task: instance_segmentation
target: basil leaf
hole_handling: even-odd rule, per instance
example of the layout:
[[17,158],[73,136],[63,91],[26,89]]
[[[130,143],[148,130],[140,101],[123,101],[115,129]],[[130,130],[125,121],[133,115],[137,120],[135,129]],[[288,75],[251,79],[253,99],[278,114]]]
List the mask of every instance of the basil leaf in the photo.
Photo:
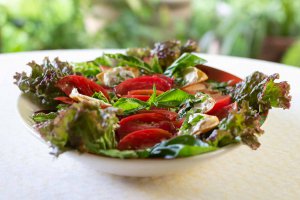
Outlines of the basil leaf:
[[153,105],[157,106],[156,96],[157,96],[156,92],[156,88],[154,84],[153,87],[153,92],[151,96],[150,97],[147,102],[148,104],[148,108],[149,108]]
[[95,92],[92,96],[94,98],[104,101],[106,103],[110,103],[108,100],[100,90],[99,92]]
[[153,73],[152,69],[151,69],[150,65],[143,61],[138,58],[134,57],[135,56],[130,56],[118,53],[116,54],[105,54],[103,55],[109,58],[114,59],[115,63],[116,61],[115,66],[127,66],[137,68],[147,73]]
[[149,152],[145,150],[138,150],[136,151],[132,150],[128,150],[122,151],[115,149],[110,149],[108,150],[101,150],[100,149],[99,154],[110,157],[125,159],[132,158],[145,158],[149,157]]
[[158,106],[165,107],[177,107],[179,106],[185,101],[189,98],[192,98],[193,96],[179,89],[172,89],[168,91],[167,91],[160,95],[156,98],[157,104]]
[[119,98],[117,102],[113,104],[113,108],[114,107],[121,109],[122,113],[125,115],[127,115],[135,112],[139,110],[141,110],[147,107],[148,104],[147,103],[137,99],[133,98]]
[[187,157],[201,154],[219,149],[217,147],[211,146],[204,142],[195,138],[194,136],[188,135],[182,135],[173,138],[169,140],[164,141],[156,145],[149,150],[150,156],[151,157],[159,157],[169,159],[180,157]]
[[38,123],[48,121],[46,120],[50,120],[56,118],[57,115],[59,115],[55,112],[44,113],[40,112],[41,113],[37,113],[33,114],[32,119],[36,122]]
[[157,56],[155,55],[151,60],[150,65],[154,73],[162,74],[163,72],[162,68],[160,64]]
[[176,60],[165,70],[164,75],[171,77],[175,76],[184,70],[185,68],[189,67],[193,67],[196,65],[203,64],[207,61],[193,54],[189,53],[184,53]]

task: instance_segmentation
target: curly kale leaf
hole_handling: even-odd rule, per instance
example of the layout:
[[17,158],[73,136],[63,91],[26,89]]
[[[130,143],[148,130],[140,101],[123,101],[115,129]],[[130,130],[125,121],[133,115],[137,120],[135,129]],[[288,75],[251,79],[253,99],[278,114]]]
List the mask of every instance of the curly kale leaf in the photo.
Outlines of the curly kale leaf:
[[233,100],[238,102],[239,106],[244,100],[248,101],[251,108],[261,113],[266,112],[273,107],[277,107],[287,109],[290,107],[291,96],[289,95],[290,85],[285,81],[277,83],[274,81],[279,78],[279,74],[275,74],[268,76],[260,72],[256,72],[245,78],[245,80],[237,84],[230,89],[230,94]]
[[115,130],[118,125],[118,119],[116,113],[119,111],[115,108],[111,108],[101,109],[97,106],[84,102],[80,103],[75,103],[64,110],[61,110],[56,118],[36,125],[36,128],[45,140],[50,142],[55,154],[62,152],[70,148],[79,150],[81,152],[89,152],[99,154],[101,150],[113,149],[116,148]]
[[32,74],[28,75],[24,72],[15,74],[14,79],[16,80],[15,83],[19,88],[23,92],[32,96],[36,98],[41,105],[48,106],[53,106],[57,105],[57,101],[54,100],[55,97],[60,96],[64,96],[64,93],[60,89],[55,86],[58,80],[63,77],[74,73],[72,67],[69,63],[60,61],[57,57],[52,62],[46,57],[41,65],[38,64],[33,61],[28,64],[32,69],[31,73]]
[[251,109],[247,101],[243,101],[241,105],[241,109],[237,111],[233,109],[228,115],[228,116],[221,121],[217,129],[213,131],[213,132],[206,140],[210,145],[215,146],[221,147],[229,144],[237,142],[241,140],[245,144],[253,149],[257,149],[260,145],[258,141],[257,136],[261,135],[264,131],[260,127],[260,115],[256,112]]

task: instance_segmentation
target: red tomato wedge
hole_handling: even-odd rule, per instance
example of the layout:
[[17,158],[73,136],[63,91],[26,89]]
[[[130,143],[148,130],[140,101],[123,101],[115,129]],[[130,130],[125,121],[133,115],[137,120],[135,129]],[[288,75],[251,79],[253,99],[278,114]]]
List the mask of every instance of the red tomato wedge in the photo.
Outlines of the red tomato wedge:
[[151,97],[148,95],[124,95],[121,97],[130,98],[134,98],[138,99],[142,101],[146,101]]
[[[151,89],[146,89],[142,90],[132,90],[128,92],[128,95],[151,95],[153,94],[153,90]],[[159,95],[163,93],[164,93],[164,91],[158,90],[156,90],[156,94]]]
[[128,94],[128,92],[132,90],[151,89],[153,88],[153,85],[155,85],[157,90],[165,91],[170,90],[172,85],[168,82],[165,80],[159,77],[155,76],[143,76],[139,77],[126,80],[115,87],[115,90],[117,94],[124,95]]
[[76,102],[77,101],[75,101],[69,97],[61,96],[62,97],[57,97],[53,99],[59,101],[60,101],[66,104],[72,104]]
[[176,132],[176,128],[172,122],[166,117],[162,114],[158,113],[140,113],[142,114],[137,114],[129,116],[120,120],[120,127],[117,131],[118,138],[121,139],[127,135],[128,134],[135,131],[146,129],[155,128],[159,128],[165,130],[169,132],[174,133]]
[[118,147],[119,150],[133,150],[149,148],[162,141],[168,139],[172,137],[171,133],[165,130],[157,128],[151,128],[153,129],[148,129],[140,130],[133,132],[127,135],[119,142]]
[[91,96],[96,92],[102,92],[106,98],[110,99],[109,98],[107,91],[102,87],[93,81],[85,77],[77,75],[70,75],[64,77],[58,81],[56,86],[62,90],[66,95],[69,95],[73,89],[73,88],[77,88],[79,93],[84,95]]
[[212,93],[212,98],[214,98],[216,102],[213,108],[208,112],[207,113],[207,114],[212,115],[212,114],[217,112],[224,107],[229,105],[230,103],[231,105],[231,97],[229,95],[213,94]]

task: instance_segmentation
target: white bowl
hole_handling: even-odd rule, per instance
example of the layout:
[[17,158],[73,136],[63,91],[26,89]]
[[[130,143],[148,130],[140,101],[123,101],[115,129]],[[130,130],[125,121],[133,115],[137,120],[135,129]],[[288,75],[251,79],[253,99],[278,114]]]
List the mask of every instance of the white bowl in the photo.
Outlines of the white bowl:
[[[70,151],[63,154],[70,157],[87,166],[100,171],[112,174],[126,176],[144,177],[155,176],[162,176],[181,172],[198,166],[196,165],[205,164],[206,160],[219,156],[234,149],[240,145],[236,144],[227,146],[215,151],[196,156],[189,157],[185,158],[169,159],[122,159],[106,157],[103,156],[86,153],[81,154],[75,151]],[[28,99],[30,98],[23,94],[19,96],[17,103],[17,108],[20,116],[25,125],[31,133],[46,144],[39,135],[36,130],[31,127],[34,123],[30,116],[36,111],[41,109]],[[63,159],[63,157],[59,157],[58,159]]]

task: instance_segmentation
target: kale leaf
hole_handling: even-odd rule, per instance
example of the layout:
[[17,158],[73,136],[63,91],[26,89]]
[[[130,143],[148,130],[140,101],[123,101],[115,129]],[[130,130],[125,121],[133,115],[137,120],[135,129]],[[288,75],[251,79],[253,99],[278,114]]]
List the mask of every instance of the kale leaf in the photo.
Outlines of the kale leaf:
[[38,64],[33,61],[28,64],[32,69],[31,73],[29,76],[24,72],[15,74],[14,79],[16,80],[15,83],[19,88],[23,92],[32,96],[37,99],[40,104],[46,106],[54,106],[59,103],[53,99],[59,96],[64,96],[64,93],[58,88],[56,86],[57,81],[61,78],[67,75],[73,74],[73,68],[69,63],[60,61],[57,57],[52,62],[46,57],[41,65]]

